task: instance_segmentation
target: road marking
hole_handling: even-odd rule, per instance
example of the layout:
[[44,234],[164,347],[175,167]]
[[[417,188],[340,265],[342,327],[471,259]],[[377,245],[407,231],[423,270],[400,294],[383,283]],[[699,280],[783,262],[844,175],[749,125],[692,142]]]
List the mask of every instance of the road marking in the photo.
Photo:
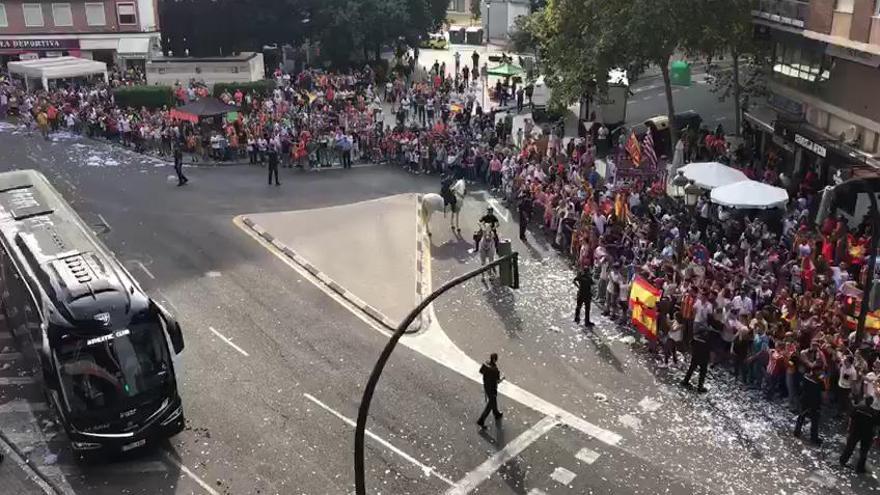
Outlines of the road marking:
[[209,326],[209,330],[222,340],[227,344],[246,357],[249,357],[249,354],[240,347],[234,343],[228,338],[223,335],[214,328]]
[[560,419],[550,416],[546,416],[537,423],[514,439],[472,471],[468,473],[451,488],[447,490],[446,495],[465,495],[473,491],[483,482],[488,479],[503,465],[518,455],[536,441],[555,427],[560,424]]
[[646,96],[641,98],[641,101],[646,101],[651,99],[655,96]]
[[[401,344],[444,367],[454,371],[478,384],[482,385],[482,376],[477,372],[480,364],[461,350],[442,330],[433,311],[433,304],[425,310],[429,312],[430,328],[419,335],[400,340]],[[498,389],[501,394],[523,405],[541,413],[560,417],[563,423],[610,446],[618,446],[622,439],[621,435],[593,424],[578,416],[506,380]],[[335,292],[265,239],[242,221],[245,216],[236,216],[233,221],[240,229],[332,300],[336,302],[369,327],[386,337],[390,337],[391,333],[364,313],[352,303]],[[425,256],[425,273],[431,273],[431,259],[429,251]],[[427,276],[424,281],[426,294],[432,292],[432,278]]]
[[553,480],[561,484],[566,486],[570,485],[572,481],[576,478],[576,474],[569,470],[563,467],[559,466],[554,469],[550,476]]
[[211,495],[221,495],[218,491],[214,490],[210,485],[184,465],[169,452],[163,449],[163,453],[165,457],[191,479],[201,486],[205,491]]
[[48,405],[44,402],[29,403],[29,402],[21,400],[14,400],[0,405],[0,414],[9,413],[40,412],[48,410]]
[[502,211],[502,208],[495,198],[487,197],[487,202],[497,214],[501,217],[503,221],[507,222],[509,221],[509,217],[506,213]]
[[[422,470],[426,477],[432,475],[451,486],[454,486],[453,482],[438,472],[433,468],[424,464],[391,444],[367,429],[364,433],[372,439]],[[352,427],[356,427],[356,422],[338,412],[322,402],[310,394],[304,393],[304,397],[311,401],[326,411],[332,414],[345,423]]]
[[154,280],[156,279],[156,278],[151,272],[141,261],[135,260],[133,263],[139,267],[147,276]]
[[205,277],[208,278],[217,278],[222,276],[221,272],[217,271],[209,271],[205,273]]
[[108,232],[112,230],[111,226],[109,224],[106,220],[101,214],[97,214],[98,218],[101,220],[102,224],[106,227],[107,231]]
[[587,448],[582,448],[576,455],[576,459],[586,464],[591,465],[600,457],[600,454]]
[[535,488],[533,488],[528,491],[527,495],[547,495],[545,491]]

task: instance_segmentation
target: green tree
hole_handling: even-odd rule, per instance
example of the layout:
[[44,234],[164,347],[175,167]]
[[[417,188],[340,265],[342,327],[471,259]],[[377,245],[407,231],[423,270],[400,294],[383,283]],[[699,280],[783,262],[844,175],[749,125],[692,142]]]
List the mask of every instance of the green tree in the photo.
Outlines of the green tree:
[[482,0],[470,0],[470,12],[474,20],[479,20],[481,17],[481,8]]
[[[554,98],[558,93],[568,102],[573,102],[594,86],[598,92],[604,90],[609,69],[618,68],[627,70],[631,83],[650,66],[660,70],[664,84],[667,111],[670,121],[674,120],[675,108],[669,72],[670,61],[678,53],[705,52],[705,33],[699,28],[701,21],[718,12],[704,0],[550,0],[543,12],[541,21],[531,29],[540,42],[544,71],[554,79]],[[671,148],[677,140],[678,131],[671,125]]]
[[[717,14],[704,19],[700,48],[707,58],[708,72],[713,77],[712,88],[722,102],[731,97],[734,103],[735,125],[735,132],[738,136],[741,131],[741,112],[749,98],[766,94],[765,73],[769,60],[767,47],[755,39],[751,16],[756,0],[707,0],[710,8],[716,9]],[[725,63],[729,58],[730,64]]]

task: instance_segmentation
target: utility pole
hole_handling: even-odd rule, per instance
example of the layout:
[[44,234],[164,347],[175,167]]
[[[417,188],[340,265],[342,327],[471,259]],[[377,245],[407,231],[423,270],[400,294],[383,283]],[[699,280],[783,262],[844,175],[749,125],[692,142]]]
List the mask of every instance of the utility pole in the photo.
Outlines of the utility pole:
[[[359,408],[355,433],[355,473],[356,495],[366,495],[364,447],[366,423],[372,398],[379,379],[383,370],[395,347],[407,328],[424,309],[442,294],[459,285],[498,266],[500,270],[500,279],[511,288],[515,289],[519,288],[518,259],[518,253],[513,252],[479,268],[447,282],[428,296],[402,320],[384,348],[367,382]],[[509,240],[505,247],[509,249]]]

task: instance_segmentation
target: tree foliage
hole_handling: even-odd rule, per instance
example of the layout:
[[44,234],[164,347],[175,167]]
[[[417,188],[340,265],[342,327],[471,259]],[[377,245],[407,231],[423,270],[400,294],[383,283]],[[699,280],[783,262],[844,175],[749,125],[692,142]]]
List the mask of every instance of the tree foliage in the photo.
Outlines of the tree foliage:
[[[659,68],[663,77],[667,103],[667,112],[671,120],[675,112],[668,66],[672,59],[679,54],[720,53],[728,38],[725,29],[730,29],[732,13],[728,3],[744,3],[748,0],[549,0],[539,19],[529,24],[528,29],[539,43],[543,69],[554,85],[553,98],[559,98],[565,103],[572,103],[593,91],[603,91],[609,70],[617,68],[626,70],[632,82],[649,67]],[[675,143],[676,134],[672,128],[671,144]],[[745,33],[737,33],[737,40],[746,38]],[[741,10],[734,9],[736,16],[741,15]]]
[[284,44],[301,45],[305,39],[321,44],[322,54],[336,63],[343,64],[351,60],[375,56],[378,49],[401,38],[413,43],[423,34],[438,29],[445,19],[448,0],[159,0],[159,11],[163,32],[164,49],[173,51],[175,55],[183,55],[187,49],[193,56],[210,56],[242,51],[258,51],[265,45]]

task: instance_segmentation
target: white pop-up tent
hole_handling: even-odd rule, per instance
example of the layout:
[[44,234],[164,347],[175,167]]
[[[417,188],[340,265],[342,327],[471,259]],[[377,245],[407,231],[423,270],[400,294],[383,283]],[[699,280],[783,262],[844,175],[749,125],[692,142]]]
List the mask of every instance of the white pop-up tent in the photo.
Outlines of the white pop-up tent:
[[718,187],[711,191],[710,198],[712,202],[720,205],[738,209],[768,209],[782,207],[789,201],[787,190],[760,182],[747,180]]
[[81,77],[99,74],[103,75],[105,82],[108,81],[107,67],[106,63],[87,59],[66,56],[68,57],[44,58],[24,61],[8,62],[8,69],[11,75],[16,75],[23,77],[28,88],[30,79],[40,80],[44,89],[48,87],[48,80]]
[[679,169],[684,175],[688,179],[694,182],[699,187],[710,190],[719,187],[747,180],[749,179],[744,173],[732,167],[716,162],[702,162],[698,163],[691,163]]

